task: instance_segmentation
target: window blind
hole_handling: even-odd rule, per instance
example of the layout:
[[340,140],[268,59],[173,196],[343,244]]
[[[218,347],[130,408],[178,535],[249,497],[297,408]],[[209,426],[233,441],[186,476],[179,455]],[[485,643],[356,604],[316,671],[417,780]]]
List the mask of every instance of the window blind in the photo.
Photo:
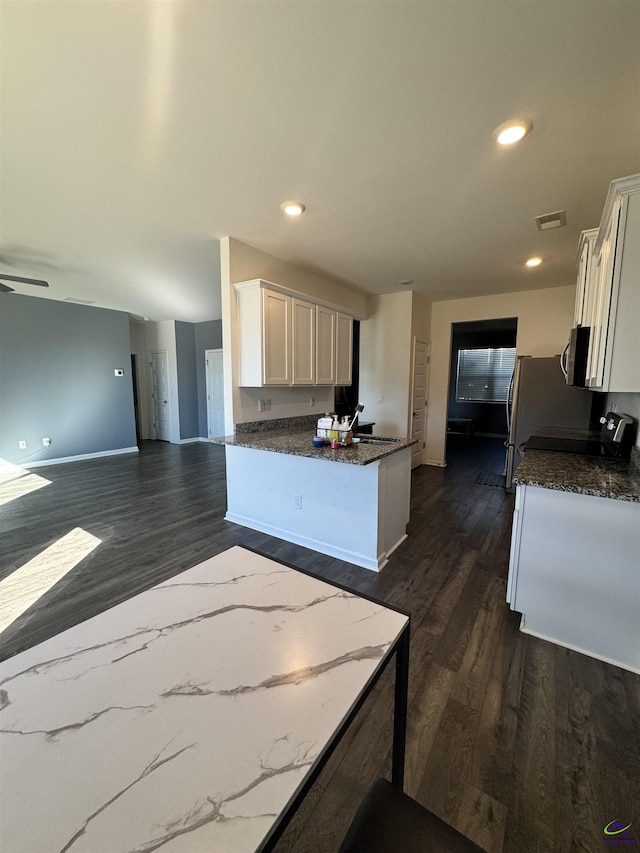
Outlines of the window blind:
[[481,348],[459,349],[458,356],[456,390],[456,402],[505,402],[516,359],[516,347],[502,347],[500,348]]

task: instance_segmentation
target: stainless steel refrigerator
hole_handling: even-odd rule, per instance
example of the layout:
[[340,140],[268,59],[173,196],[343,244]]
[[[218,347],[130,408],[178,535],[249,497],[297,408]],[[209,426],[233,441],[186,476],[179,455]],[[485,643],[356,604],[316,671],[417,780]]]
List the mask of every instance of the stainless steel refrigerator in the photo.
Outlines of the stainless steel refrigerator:
[[522,457],[522,451],[518,448],[540,427],[589,429],[592,422],[592,412],[594,401],[594,392],[567,385],[561,370],[558,357],[538,358],[518,356],[507,401],[507,421],[509,436],[507,444],[506,477],[505,487],[509,490],[513,488],[513,475]]

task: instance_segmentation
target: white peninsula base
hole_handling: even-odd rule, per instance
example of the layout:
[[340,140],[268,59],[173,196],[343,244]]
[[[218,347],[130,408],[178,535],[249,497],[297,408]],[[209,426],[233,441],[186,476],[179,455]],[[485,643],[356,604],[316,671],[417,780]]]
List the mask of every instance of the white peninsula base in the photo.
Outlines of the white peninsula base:
[[411,447],[406,447],[367,465],[347,464],[244,447],[227,445],[226,452],[228,508],[225,519],[378,572],[388,561],[389,556],[405,539],[410,507]]

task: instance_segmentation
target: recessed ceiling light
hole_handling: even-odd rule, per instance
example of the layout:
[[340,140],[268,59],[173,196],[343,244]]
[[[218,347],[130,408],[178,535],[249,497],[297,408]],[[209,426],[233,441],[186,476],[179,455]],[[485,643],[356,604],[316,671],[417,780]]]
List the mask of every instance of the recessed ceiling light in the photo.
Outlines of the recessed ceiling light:
[[303,213],[305,209],[305,205],[300,202],[296,201],[287,201],[281,205],[281,209],[289,216],[298,216]]
[[519,141],[532,130],[533,126],[532,122],[527,119],[512,119],[502,124],[495,129],[492,135],[493,140],[502,145],[510,145]]
[[533,268],[539,266],[542,262],[542,258],[538,257],[533,257],[531,258],[530,258],[525,262],[527,267]]
[[402,280],[398,283],[402,286],[409,286],[413,284],[413,280]]

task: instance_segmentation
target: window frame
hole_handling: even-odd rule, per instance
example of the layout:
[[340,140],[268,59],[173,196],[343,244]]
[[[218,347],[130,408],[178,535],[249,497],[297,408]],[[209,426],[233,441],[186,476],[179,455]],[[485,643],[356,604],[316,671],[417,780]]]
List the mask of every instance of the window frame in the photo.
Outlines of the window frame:
[[[468,346],[458,348],[455,378],[455,403],[461,403],[499,405],[504,405],[507,401],[511,379],[516,362],[517,355],[515,346],[499,347]],[[469,363],[465,372],[463,364],[462,380],[470,383],[483,381],[492,398],[460,396],[461,363],[465,358],[465,353],[485,353],[490,354],[486,374],[484,378],[479,364],[473,364],[473,356],[467,356]],[[505,366],[501,364],[497,365],[493,363],[496,358],[496,354],[500,354],[500,362],[505,358],[504,353],[509,353],[509,360]],[[496,394],[504,395],[496,398]]]

